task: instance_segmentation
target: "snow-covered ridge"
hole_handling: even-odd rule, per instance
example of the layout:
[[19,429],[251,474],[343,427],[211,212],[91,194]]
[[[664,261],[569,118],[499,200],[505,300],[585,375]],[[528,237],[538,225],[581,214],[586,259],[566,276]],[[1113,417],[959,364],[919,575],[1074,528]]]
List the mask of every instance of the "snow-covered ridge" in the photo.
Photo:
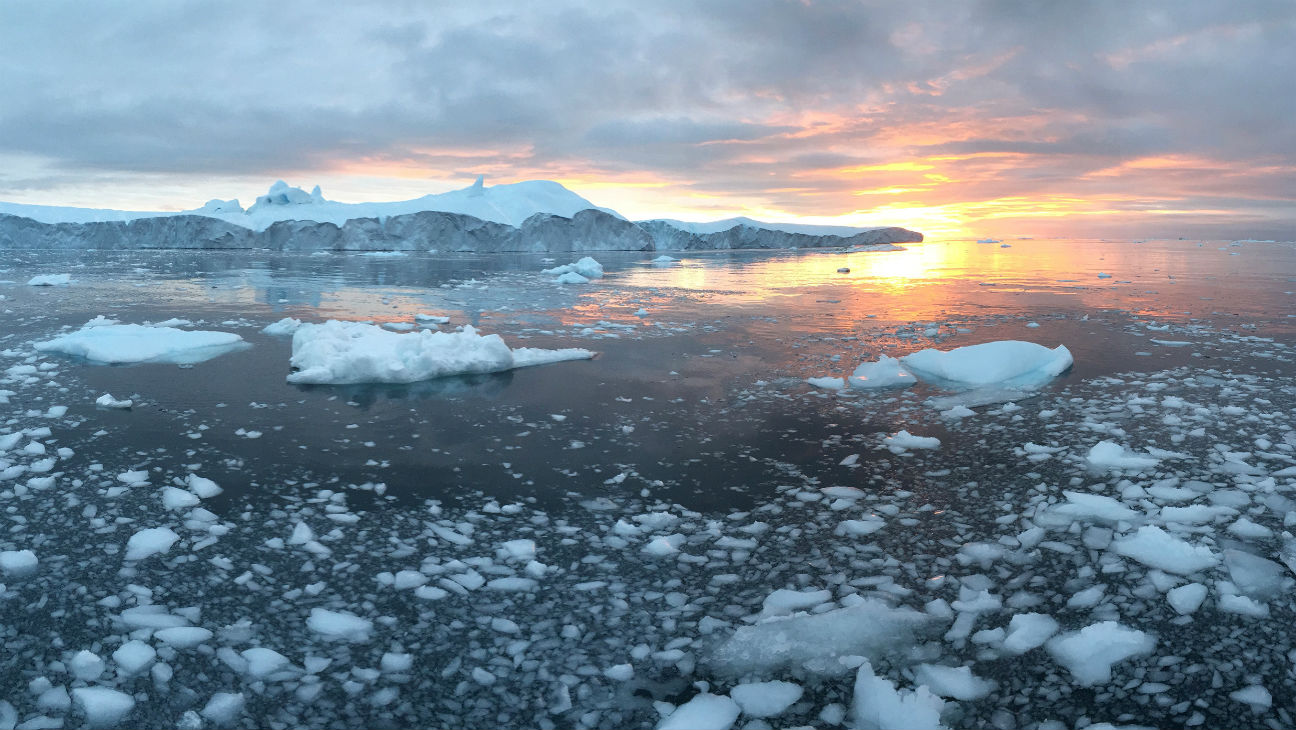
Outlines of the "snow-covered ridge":
[[172,213],[53,207],[0,203],[0,248],[101,249],[182,248],[367,251],[562,252],[613,250],[709,250],[873,246],[924,240],[919,233],[896,227],[875,229],[768,223],[742,218],[703,224],[664,220],[630,222],[617,212],[599,207],[554,181],[530,181],[486,187],[480,177],[474,185],[460,190],[397,202],[343,203],[327,200],[317,185],[311,192],[279,181],[245,210],[237,200],[212,200],[197,209]]
[[693,222],[670,219],[654,219],[636,222],[641,223],[660,223],[689,233],[701,235],[724,232],[740,226],[758,229],[813,236],[829,236],[850,237],[868,231],[880,230],[885,227],[869,227],[865,228],[845,226],[766,222],[740,216],[716,221],[704,222]]
[[387,217],[429,211],[464,214],[483,220],[518,227],[528,218],[539,213],[570,218],[581,210],[596,209],[620,217],[617,213],[599,207],[556,182],[539,180],[489,186],[479,177],[476,183],[463,189],[402,201],[354,203],[342,203],[325,199],[318,185],[311,193],[278,180],[245,211],[236,200],[211,200],[201,207],[176,213],[128,211],[0,203],[0,213],[24,217],[43,223],[83,223],[132,220],[181,215],[194,215],[215,218],[260,232],[279,221],[310,221],[340,225],[349,220]]

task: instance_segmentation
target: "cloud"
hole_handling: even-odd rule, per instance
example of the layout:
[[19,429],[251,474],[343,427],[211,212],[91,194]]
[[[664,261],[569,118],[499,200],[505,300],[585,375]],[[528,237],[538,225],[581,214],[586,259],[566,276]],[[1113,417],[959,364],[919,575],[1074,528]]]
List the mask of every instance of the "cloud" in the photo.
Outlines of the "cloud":
[[[750,1],[426,4],[391,1],[322,6],[293,0],[264,4],[142,0],[123,5],[28,1],[0,7],[0,156],[42,161],[27,177],[12,171],[0,180],[0,195],[26,194],[37,182],[96,175],[114,179],[321,176],[371,165],[438,180],[482,170],[508,180],[540,174],[568,179],[634,176],[675,184],[682,194],[731,201],[728,208],[830,216],[918,198],[934,205],[1040,194],[1126,195],[1137,179],[1152,200],[1181,195],[1185,210],[1208,198],[1235,201],[1276,194],[1266,186],[1289,180],[1296,163],[1296,100],[1289,70],[1296,67],[1296,5],[1286,2],[931,3]],[[1232,170],[1200,180],[1169,170],[1135,172],[1122,164],[1148,158],[1189,158]],[[924,162],[926,169],[862,169],[889,162]],[[1272,206],[1261,206],[1274,221],[1294,217]]]

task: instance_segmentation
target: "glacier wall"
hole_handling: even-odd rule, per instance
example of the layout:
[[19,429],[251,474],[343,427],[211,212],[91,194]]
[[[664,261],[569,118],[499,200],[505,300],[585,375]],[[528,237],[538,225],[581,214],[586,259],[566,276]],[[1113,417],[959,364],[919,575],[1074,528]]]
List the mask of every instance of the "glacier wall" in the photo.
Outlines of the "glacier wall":
[[280,251],[539,252],[559,252],[750,249],[835,247],[923,241],[920,233],[897,227],[866,230],[852,236],[812,235],[741,225],[722,232],[699,234],[685,231],[661,221],[631,222],[599,210],[587,209],[568,217],[536,213],[516,227],[455,213],[425,211],[380,218],[356,218],[339,225],[305,220],[278,221],[259,232],[212,217],[183,214],[130,220],[80,223],[43,223],[19,216],[0,214],[0,249],[268,249]]

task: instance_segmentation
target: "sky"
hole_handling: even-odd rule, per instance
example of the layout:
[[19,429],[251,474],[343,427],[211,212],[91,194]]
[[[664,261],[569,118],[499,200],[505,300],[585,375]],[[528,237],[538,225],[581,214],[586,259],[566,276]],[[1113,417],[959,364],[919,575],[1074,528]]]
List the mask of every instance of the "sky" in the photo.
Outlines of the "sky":
[[0,201],[138,210],[178,210],[236,196],[246,205],[278,178],[345,202],[406,199],[465,186],[479,173],[491,184],[550,178],[632,219],[663,217],[705,220],[744,215],[768,220],[911,227],[932,237],[1033,236],[1296,238],[1296,3],[1209,0],[848,2],[762,0],[543,2],[238,2],[6,0],[0,14]]

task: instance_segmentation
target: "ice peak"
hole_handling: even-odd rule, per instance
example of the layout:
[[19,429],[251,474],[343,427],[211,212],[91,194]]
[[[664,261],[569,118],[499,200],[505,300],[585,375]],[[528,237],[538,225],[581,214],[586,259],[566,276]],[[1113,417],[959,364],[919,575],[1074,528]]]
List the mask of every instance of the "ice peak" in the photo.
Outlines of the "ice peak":
[[467,194],[471,197],[481,197],[484,193],[484,175],[479,174],[476,179],[473,185],[469,189]]
[[318,204],[325,202],[320,188],[317,184],[310,193],[298,187],[289,186],[284,180],[277,180],[269,189],[266,195],[258,196],[254,205],[247,210],[249,214],[262,209],[273,206]]

